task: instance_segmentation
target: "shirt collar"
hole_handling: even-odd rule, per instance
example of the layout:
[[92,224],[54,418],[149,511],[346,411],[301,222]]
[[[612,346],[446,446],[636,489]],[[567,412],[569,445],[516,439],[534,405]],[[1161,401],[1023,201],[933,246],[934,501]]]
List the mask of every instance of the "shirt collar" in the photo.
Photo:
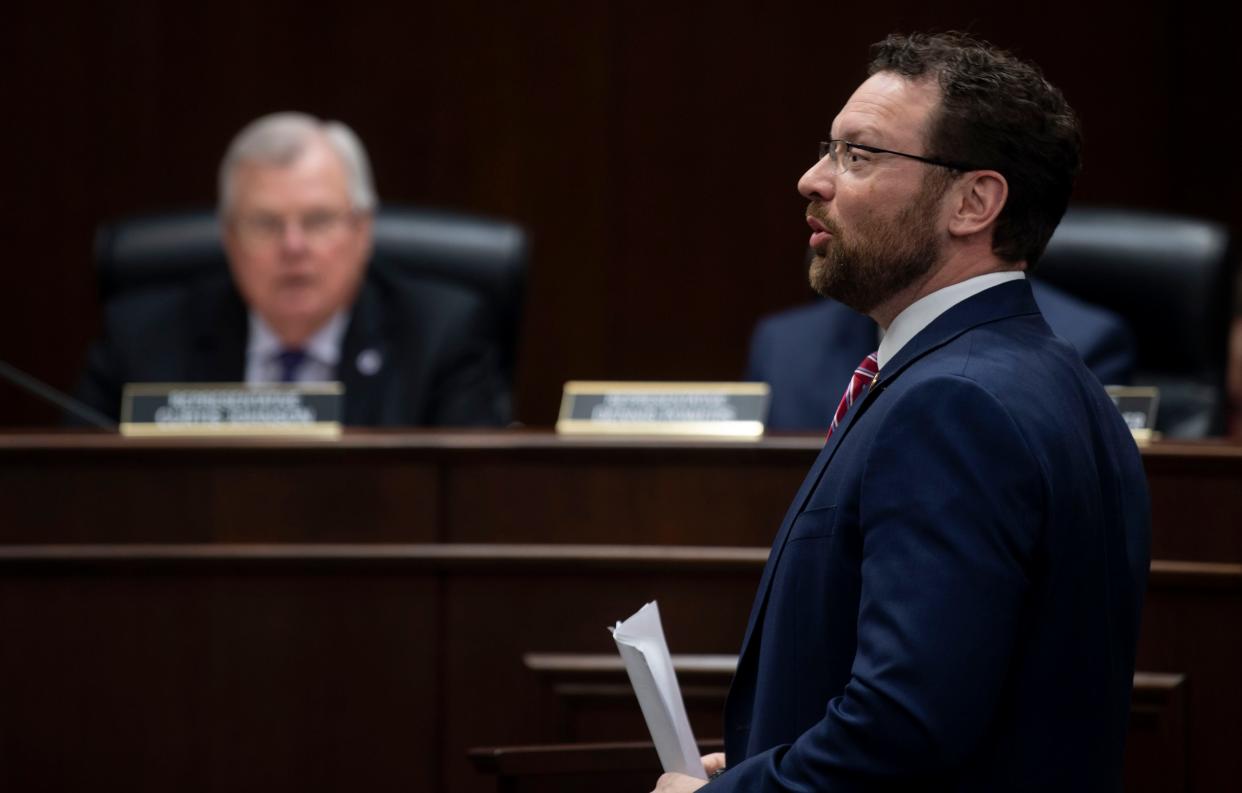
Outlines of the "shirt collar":
[[890,360],[912,339],[938,317],[953,306],[985,290],[1003,283],[1025,278],[1025,272],[1019,271],[994,272],[976,276],[948,286],[924,296],[910,305],[897,316],[883,335],[877,354],[878,367],[882,369],[886,362]]
[[[303,350],[309,358],[329,368],[335,368],[339,361],[342,343],[350,315],[350,311],[340,311],[335,314],[317,331],[308,340]],[[247,348],[247,355],[250,360],[269,361],[285,349],[276,335],[258,313],[252,310],[249,313],[249,334]]]

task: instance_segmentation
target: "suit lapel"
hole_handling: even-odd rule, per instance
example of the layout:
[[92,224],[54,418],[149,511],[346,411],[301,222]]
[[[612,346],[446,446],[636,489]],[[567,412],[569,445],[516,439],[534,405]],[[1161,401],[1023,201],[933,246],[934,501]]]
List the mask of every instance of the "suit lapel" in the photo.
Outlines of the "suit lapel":
[[387,340],[389,336],[384,326],[385,318],[381,297],[369,276],[364,282],[352,310],[349,324],[342,344],[341,355],[337,367],[337,377],[345,386],[345,423],[352,425],[372,425],[380,423],[384,409],[383,398],[389,390],[386,386],[395,368],[391,359],[394,352]]
[[764,612],[775,571],[793,523],[823,476],[829,464],[855,422],[883,392],[887,386],[908,369],[911,364],[971,329],[1006,317],[1038,313],[1028,281],[1021,280],[1004,283],[986,290],[951,307],[906,344],[892,360],[887,362],[874,383],[850,409],[823,448],[799,489],[773,542],[772,550],[764,569],[741,648],[741,657],[745,656],[751,644],[751,640]]
[[770,554],[762,575],[755,603],[749,618],[742,645],[744,655],[760,616],[766,607],[767,596],[770,590],[771,581],[782,554],[793,523],[802,510],[811,493],[818,484],[840,444],[848,433],[858,415],[864,412],[877,388],[869,388],[863,396],[855,402],[821,450],[797,492],[774,540]]

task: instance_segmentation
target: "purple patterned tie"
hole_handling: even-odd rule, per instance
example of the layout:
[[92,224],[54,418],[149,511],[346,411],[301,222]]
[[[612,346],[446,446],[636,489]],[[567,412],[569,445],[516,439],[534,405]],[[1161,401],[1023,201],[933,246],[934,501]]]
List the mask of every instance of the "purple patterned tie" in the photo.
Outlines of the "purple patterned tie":
[[298,370],[307,357],[305,351],[298,349],[287,349],[282,351],[275,356],[277,362],[281,368],[281,377],[280,382],[285,383],[289,383],[296,382]]
[[836,409],[828,432],[825,441],[830,437],[847,411],[851,407],[866,385],[871,384],[878,372],[878,362],[877,353],[873,352],[865,357],[855,370],[847,387]]

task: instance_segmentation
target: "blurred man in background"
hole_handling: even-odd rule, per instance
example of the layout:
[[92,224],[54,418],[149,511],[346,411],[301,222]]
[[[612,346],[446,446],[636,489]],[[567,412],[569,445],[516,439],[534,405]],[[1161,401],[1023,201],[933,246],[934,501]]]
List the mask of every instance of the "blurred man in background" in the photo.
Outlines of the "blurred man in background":
[[448,284],[419,284],[417,288],[369,268],[376,197],[366,152],[356,135],[345,125],[298,113],[279,113],[260,118],[243,129],[228,147],[219,174],[219,220],[231,278],[216,272],[173,289],[135,296],[108,313],[105,339],[92,348],[78,396],[113,418],[119,414],[122,385],[129,382],[286,382],[341,381],[345,387],[344,422],[353,425],[487,425],[507,422],[505,386],[488,335],[494,332],[480,299],[470,292]]

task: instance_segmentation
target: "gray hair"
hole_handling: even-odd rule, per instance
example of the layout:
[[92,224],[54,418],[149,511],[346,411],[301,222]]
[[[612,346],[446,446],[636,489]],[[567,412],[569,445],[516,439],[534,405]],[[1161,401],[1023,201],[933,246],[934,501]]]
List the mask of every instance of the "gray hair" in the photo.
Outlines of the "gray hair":
[[233,201],[233,176],[237,167],[243,163],[282,166],[290,165],[298,159],[313,140],[322,138],[340,158],[346,170],[350,200],[355,211],[374,212],[378,202],[374,188],[368,156],[359,138],[347,125],[338,121],[323,121],[309,114],[294,112],[280,112],[263,116],[244,127],[232,141],[220,165],[218,207],[221,217],[226,214]]

